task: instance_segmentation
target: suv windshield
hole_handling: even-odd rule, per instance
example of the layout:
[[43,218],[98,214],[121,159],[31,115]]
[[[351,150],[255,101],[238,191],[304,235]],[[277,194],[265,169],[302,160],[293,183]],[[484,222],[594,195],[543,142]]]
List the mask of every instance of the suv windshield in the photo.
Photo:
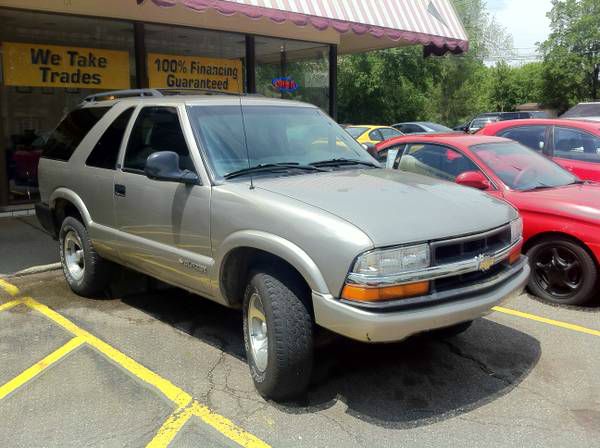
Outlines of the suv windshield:
[[577,183],[578,179],[567,171],[545,157],[517,143],[490,143],[471,146],[471,150],[511,189],[524,191],[550,187],[557,187]]
[[192,125],[216,177],[222,179],[247,168],[260,168],[260,172],[268,173],[269,166],[278,165],[272,170],[279,173],[287,168],[297,174],[317,171],[304,169],[294,169],[293,164],[305,167],[320,162],[342,159],[360,161],[356,164],[340,163],[344,168],[359,168],[365,166],[361,163],[375,165],[374,161],[362,147],[336,123],[317,108],[309,107],[277,106],[243,106],[243,114],[240,105],[222,106],[190,106],[188,110]]

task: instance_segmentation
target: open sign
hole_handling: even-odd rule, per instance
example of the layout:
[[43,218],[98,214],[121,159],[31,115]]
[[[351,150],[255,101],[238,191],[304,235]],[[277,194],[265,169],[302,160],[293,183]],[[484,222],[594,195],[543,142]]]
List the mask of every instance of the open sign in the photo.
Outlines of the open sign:
[[281,78],[276,78],[272,80],[272,84],[277,90],[281,92],[290,93],[296,91],[299,87],[296,81],[295,81],[290,77],[279,77]]

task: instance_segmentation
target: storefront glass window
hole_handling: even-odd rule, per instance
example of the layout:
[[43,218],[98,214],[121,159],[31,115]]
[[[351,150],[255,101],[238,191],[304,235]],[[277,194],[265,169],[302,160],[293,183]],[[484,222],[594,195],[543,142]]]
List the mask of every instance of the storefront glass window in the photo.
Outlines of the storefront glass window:
[[132,24],[126,22],[0,9],[0,147],[0,206],[36,201],[38,197],[37,164],[47,137],[66,113],[74,108],[87,95],[107,90],[131,88],[135,84],[134,41]]
[[291,99],[311,103],[316,105],[325,111],[328,111],[329,103],[329,46],[316,43],[307,42],[261,37],[256,37],[256,82],[257,92],[266,96]]
[[187,89],[201,89],[225,91],[233,93],[241,93],[245,91],[244,77],[245,55],[245,36],[241,34],[177,27],[171,27],[146,24],[145,29],[145,37],[147,56],[147,64],[149,87],[154,88]]

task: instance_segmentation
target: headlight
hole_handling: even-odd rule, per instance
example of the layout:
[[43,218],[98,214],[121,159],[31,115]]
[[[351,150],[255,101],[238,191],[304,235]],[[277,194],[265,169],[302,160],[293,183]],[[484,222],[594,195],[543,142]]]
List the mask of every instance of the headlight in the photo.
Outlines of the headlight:
[[522,238],[523,228],[523,222],[521,217],[520,217],[510,223],[511,233],[511,244],[515,244],[517,242]]
[[354,273],[377,277],[380,276],[390,276],[410,271],[426,268],[430,266],[430,249],[428,244],[420,244],[420,245],[401,247],[391,249],[375,250],[359,256],[353,268]]

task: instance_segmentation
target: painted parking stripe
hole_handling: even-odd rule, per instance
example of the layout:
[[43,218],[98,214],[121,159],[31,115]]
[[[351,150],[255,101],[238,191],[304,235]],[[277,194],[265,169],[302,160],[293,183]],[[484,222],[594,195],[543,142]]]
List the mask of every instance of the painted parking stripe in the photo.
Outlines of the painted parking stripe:
[[33,309],[39,312],[65,329],[75,335],[83,338],[87,343],[143,381],[155,387],[178,406],[181,407],[187,406],[192,400],[192,396],[187,393],[167,380],[132,359],[103,341],[77,326],[60,314],[46,306],[29,297],[23,299],[23,303]]
[[192,409],[191,405],[184,408],[179,408],[172,413],[163,424],[149,444],[148,443],[147,448],[159,448],[168,447],[168,446],[183,427],[193,415]]
[[[88,344],[125,369],[143,381],[155,387],[177,405],[177,409],[163,424],[149,446],[155,447],[167,447],[191,417],[197,417],[231,440],[245,448],[269,448],[269,445],[236,425],[230,420],[214,412],[207,407],[194,400],[191,395],[98,338],[79,327],[57,312],[29,297],[18,300],[14,300],[3,305],[4,310],[22,303],[37,311],[76,336],[68,343],[0,388],[0,399],[34,377],[44,369],[84,343]],[[1,281],[0,288],[15,296],[19,294],[19,288],[5,281]]]
[[16,296],[20,293],[19,288],[9,283],[2,279],[0,279],[0,288],[12,296]]
[[596,336],[600,336],[600,331],[569,323],[546,318],[544,317],[531,314],[512,309],[497,306],[493,308],[495,311],[513,316],[519,317],[543,323],[557,327],[563,328],[574,331],[582,333]]
[[83,338],[75,337],[52,353],[0,387],[0,401],[9,394],[29,381],[71,352],[81,346],[84,342]]
[[0,312],[5,311],[9,309],[22,303],[20,300],[13,300],[4,304],[0,305]]

